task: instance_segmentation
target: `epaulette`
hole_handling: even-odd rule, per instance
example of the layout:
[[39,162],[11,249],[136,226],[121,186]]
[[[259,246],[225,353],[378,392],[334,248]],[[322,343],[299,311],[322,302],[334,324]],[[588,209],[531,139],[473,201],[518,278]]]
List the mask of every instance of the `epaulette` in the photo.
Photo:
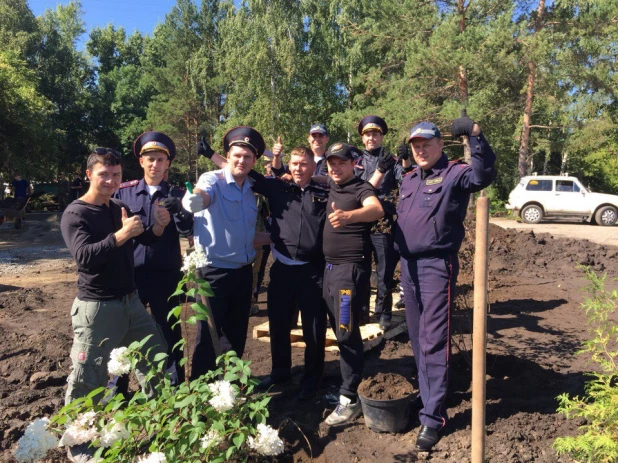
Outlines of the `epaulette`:
[[418,167],[415,167],[415,168],[407,172],[402,176],[405,177],[417,171]]
[[447,162],[450,164],[466,164],[464,160],[460,159],[457,159],[453,160]]
[[136,186],[139,182],[139,180],[132,180],[130,181],[121,183],[119,187],[120,189],[129,187]]

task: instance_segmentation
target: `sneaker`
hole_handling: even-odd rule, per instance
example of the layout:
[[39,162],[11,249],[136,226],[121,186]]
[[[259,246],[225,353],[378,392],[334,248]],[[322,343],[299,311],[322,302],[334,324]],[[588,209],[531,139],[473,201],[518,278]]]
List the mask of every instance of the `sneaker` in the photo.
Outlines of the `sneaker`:
[[94,455],[97,449],[93,447],[89,447],[89,443],[85,443],[72,447],[68,447],[67,452],[67,457],[70,462],[77,463],[96,463],[101,461],[101,458],[94,458]]
[[348,397],[341,395],[336,408],[325,420],[325,424],[329,426],[341,425],[350,422],[360,415],[362,410],[360,400],[357,399],[354,403]]
[[395,305],[395,308],[400,309],[405,308],[405,303],[404,299],[400,299]]

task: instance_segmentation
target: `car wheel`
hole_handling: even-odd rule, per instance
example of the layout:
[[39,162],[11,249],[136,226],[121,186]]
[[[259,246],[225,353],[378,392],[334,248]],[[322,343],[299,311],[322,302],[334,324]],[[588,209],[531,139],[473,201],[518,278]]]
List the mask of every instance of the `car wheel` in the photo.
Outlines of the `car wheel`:
[[595,220],[597,224],[604,226],[613,226],[616,222],[618,218],[618,214],[616,208],[612,206],[606,206],[599,208],[595,214]]
[[536,205],[528,205],[522,209],[520,216],[525,223],[536,224],[540,222],[543,216],[543,212],[540,206]]

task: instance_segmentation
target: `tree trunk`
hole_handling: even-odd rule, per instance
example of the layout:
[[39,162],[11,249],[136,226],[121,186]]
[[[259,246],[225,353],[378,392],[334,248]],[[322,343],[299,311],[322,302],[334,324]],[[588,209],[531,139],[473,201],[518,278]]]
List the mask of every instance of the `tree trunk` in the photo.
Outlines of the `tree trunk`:
[[[528,64],[528,68],[529,72],[527,86],[526,100],[524,112],[521,138],[520,143],[518,163],[518,180],[526,175],[527,169],[529,148],[530,130],[531,116],[534,98],[534,90],[536,70],[537,66],[536,62],[533,57]],[[534,30],[532,47],[534,47],[534,39],[539,31],[541,30],[544,11],[545,0],[540,0],[537,11],[537,17]],[[532,57],[535,54],[531,53]]]
[[[459,83],[460,97],[464,107],[467,107],[468,99],[468,86],[467,71],[463,65],[459,65]],[[465,15],[466,9],[465,0],[458,0],[457,10],[459,18],[459,33],[462,34],[465,32],[466,24]],[[468,137],[463,137],[464,153],[464,160],[467,164],[471,164],[471,149]]]

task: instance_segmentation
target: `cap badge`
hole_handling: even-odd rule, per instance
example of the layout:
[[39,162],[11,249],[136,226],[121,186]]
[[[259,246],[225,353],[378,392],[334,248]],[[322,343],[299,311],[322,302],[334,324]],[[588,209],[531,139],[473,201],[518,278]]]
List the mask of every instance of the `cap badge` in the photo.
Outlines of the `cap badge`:
[[244,141],[248,143],[250,142],[250,138],[248,137],[244,137]]

